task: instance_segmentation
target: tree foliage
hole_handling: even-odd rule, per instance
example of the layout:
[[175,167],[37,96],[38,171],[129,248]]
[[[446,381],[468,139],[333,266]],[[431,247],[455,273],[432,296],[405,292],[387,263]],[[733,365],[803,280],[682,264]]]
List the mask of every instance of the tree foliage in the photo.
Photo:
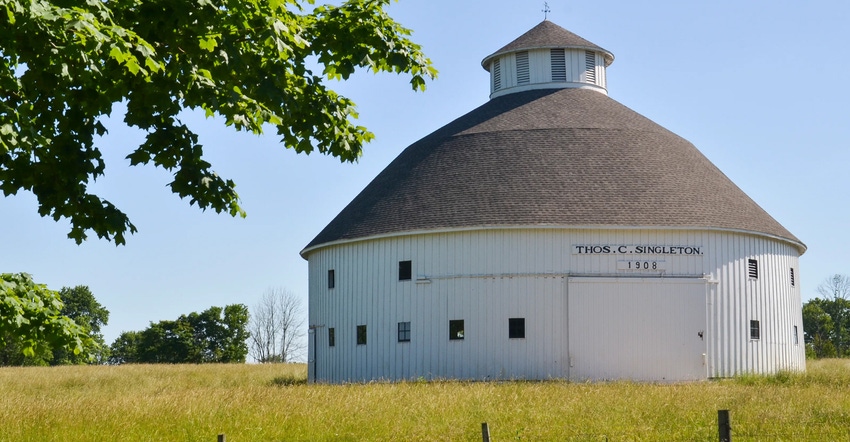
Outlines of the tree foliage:
[[248,308],[241,304],[236,304],[223,307],[212,307],[200,313],[193,313],[182,315],[176,320],[166,320],[153,323],[142,332],[123,332],[111,347],[111,355],[109,361],[114,364],[131,363],[244,363],[247,355],[247,340]]
[[811,300],[803,304],[803,321],[805,341],[807,345],[807,354],[811,357],[819,358],[826,357],[845,357],[850,356],[850,276],[836,274],[823,281],[817,288],[818,293],[823,296]]
[[105,362],[108,356],[108,348],[105,344],[101,328],[109,323],[109,311],[98,302],[88,286],[79,285],[74,287],[64,287],[59,290],[59,296],[63,303],[61,313],[71,319],[84,328],[94,344],[91,358],[68,352],[61,348],[53,351],[53,358],[50,365],[58,365],[92,363],[100,364]]
[[[71,220],[70,237],[80,244],[90,231],[117,244],[125,244],[125,233],[137,231],[127,216],[113,204],[89,192],[88,183],[104,174],[105,166],[98,143],[106,131],[103,120],[111,114],[114,103],[125,103],[124,123],[147,133],[142,145],[127,150],[130,165],[152,164],[172,172],[171,191],[204,209],[244,216],[233,181],[219,177],[205,159],[198,136],[178,118],[181,111],[191,109],[222,117],[228,126],[258,134],[273,126],[285,147],[304,153],[316,151],[354,162],[373,134],[352,121],[357,118],[354,102],[326,87],[326,79],[346,79],[357,69],[410,74],[413,90],[424,90],[426,78],[434,78],[436,71],[417,45],[407,38],[411,33],[384,12],[390,0],[347,0],[340,5],[312,7],[312,0],[0,0],[0,127],[0,188],[7,197],[25,189],[38,197],[39,215]],[[317,61],[323,72],[313,73]]]
[[108,360],[108,364],[116,365],[134,363],[140,362],[138,354],[139,343],[141,338],[141,332],[135,331],[126,331],[121,333],[111,345]]
[[302,340],[305,334],[304,325],[305,320],[301,300],[290,291],[283,289],[269,289],[263,295],[260,301],[251,312],[249,329],[250,333],[250,354],[257,361],[262,363],[283,362],[291,362],[297,360],[303,353],[306,344]]
[[53,357],[53,351],[60,351],[83,360],[88,360],[89,355],[95,346],[86,329],[69,317],[62,314],[64,306],[59,294],[42,284],[36,284],[30,275],[23,273],[14,274],[4,273],[0,275],[0,365],[46,365]]
[[830,301],[817,298],[804,304],[802,312],[803,316],[804,337],[807,347],[807,356],[814,358],[836,357],[836,349],[831,339],[832,339],[835,328],[832,318],[822,307],[823,304],[829,304]]

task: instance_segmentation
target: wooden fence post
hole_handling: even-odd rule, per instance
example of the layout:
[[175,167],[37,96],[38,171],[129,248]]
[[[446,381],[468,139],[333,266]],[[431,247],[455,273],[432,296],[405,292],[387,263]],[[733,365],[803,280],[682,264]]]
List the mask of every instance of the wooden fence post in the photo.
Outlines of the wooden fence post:
[[718,410],[718,420],[719,442],[731,442],[731,428],[729,414],[729,410]]
[[490,442],[490,437],[488,424],[485,422],[481,424],[482,436],[482,438],[483,442]]

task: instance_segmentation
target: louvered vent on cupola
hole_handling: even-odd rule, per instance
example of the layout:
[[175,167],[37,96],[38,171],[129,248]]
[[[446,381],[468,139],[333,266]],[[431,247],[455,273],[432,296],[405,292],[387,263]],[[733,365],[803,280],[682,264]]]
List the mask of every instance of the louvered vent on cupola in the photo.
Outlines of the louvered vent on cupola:
[[551,78],[553,82],[566,82],[566,66],[565,49],[550,49],[551,67]]
[[528,84],[530,80],[529,71],[529,60],[527,51],[516,52],[517,84],[521,85],[524,84]]
[[496,91],[500,90],[502,86],[501,82],[501,78],[500,59],[497,58],[493,60],[492,74],[493,80],[493,90]]
[[585,51],[585,80],[589,83],[596,84],[596,54],[592,51]]

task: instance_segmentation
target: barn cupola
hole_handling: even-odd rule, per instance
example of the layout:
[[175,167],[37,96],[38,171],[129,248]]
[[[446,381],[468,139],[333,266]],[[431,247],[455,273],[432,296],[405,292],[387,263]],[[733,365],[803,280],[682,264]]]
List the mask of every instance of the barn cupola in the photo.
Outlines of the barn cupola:
[[484,69],[490,72],[491,98],[516,92],[539,89],[585,88],[595,90],[607,95],[606,68],[613,62],[614,56],[608,51],[549,21],[545,20],[512,42],[485,58],[482,62]]

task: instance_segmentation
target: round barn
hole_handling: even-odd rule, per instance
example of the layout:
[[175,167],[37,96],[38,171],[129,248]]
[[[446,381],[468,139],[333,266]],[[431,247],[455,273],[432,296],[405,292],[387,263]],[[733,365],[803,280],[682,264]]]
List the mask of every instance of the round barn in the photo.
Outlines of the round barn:
[[491,100],[409,146],[300,252],[309,264],[309,379],[321,382],[417,379],[532,379],[678,381],[805,369],[798,261],[806,246],[747,196],[690,143],[607,96],[606,69],[614,59],[612,53],[548,21],[544,21],[483,60],[482,65],[490,74]]

